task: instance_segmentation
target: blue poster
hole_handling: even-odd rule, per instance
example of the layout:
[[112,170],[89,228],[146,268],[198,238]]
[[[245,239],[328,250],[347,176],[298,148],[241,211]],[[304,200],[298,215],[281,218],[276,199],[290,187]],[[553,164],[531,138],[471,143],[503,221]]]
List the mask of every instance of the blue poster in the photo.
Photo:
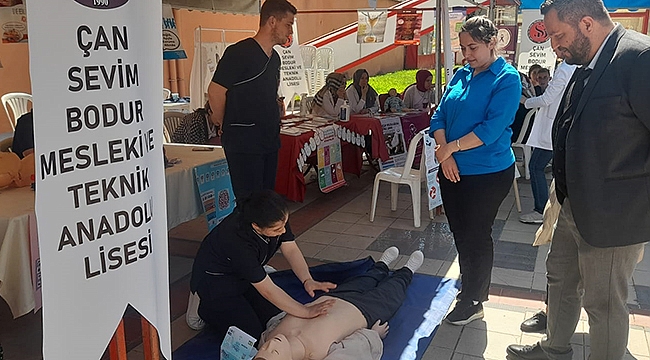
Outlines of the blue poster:
[[232,212],[235,206],[235,200],[226,159],[221,159],[216,161],[198,166],[194,168],[194,173],[201,202],[206,218],[208,226],[208,231],[210,231],[215,227],[227,216]]

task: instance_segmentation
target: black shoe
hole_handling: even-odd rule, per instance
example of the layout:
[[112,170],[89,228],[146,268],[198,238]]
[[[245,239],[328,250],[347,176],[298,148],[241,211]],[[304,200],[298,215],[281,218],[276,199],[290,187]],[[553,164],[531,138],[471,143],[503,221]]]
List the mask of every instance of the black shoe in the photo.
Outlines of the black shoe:
[[545,333],[547,325],[547,316],[544,311],[540,311],[535,314],[530,318],[523,321],[520,326],[520,331],[528,333]]
[[538,343],[532,345],[509,345],[506,350],[507,354],[507,360],[548,360],[547,356]]
[[484,314],[483,312],[483,308],[481,303],[465,302],[458,302],[453,310],[447,315],[446,320],[449,323],[453,325],[465,325],[475,320],[483,318]]

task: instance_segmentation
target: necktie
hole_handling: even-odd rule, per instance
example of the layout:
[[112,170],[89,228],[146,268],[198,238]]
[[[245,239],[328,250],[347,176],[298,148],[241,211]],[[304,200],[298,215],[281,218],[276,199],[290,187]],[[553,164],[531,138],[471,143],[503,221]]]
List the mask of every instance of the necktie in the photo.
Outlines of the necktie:
[[577,107],[579,101],[582,95],[585,85],[585,81],[589,76],[592,70],[586,67],[582,67],[576,70],[577,73],[574,81],[567,95],[568,100],[564,105],[563,114],[562,118],[563,122],[562,125],[565,126],[569,125],[573,120]]
[[584,89],[585,81],[590,75],[591,69],[583,68],[576,69],[574,80],[569,86],[564,98],[561,116],[557,118],[554,125],[553,134],[554,141],[553,144],[553,173],[556,180],[556,194],[560,203],[563,203],[564,198],[568,195],[565,172],[566,166],[566,153],[565,146],[568,133],[575,116],[576,110]]

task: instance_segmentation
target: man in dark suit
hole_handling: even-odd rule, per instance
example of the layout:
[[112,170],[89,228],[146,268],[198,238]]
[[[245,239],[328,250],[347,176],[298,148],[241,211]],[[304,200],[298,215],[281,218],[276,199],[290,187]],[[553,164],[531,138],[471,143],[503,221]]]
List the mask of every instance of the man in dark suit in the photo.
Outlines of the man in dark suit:
[[510,345],[507,350],[508,359],[572,359],[570,339],[578,322],[582,305],[588,314],[590,327],[591,360],[619,360],[625,355],[629,330],[629,321],[627,305],[628,283],[650,237],[650,103],[648,99],[650,79],[650,38],[613,23],[601,0],[546,0],[541,9],[552,46],[558,55],[571,64],[579,65],[567,87],[553,126],[554,172],[557,196],[562,206],[547,261],[548,298],[549,310],[546,338],[532,346]]

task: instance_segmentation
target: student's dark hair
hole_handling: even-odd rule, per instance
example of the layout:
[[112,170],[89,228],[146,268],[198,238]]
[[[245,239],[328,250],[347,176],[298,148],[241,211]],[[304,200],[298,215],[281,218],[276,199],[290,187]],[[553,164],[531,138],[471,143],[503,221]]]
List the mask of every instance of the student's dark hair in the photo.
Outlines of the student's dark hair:
[[480,41],[485,43],[489,43],[497,34],[498,30],[494,24],[490,20],[484,16],[475,16],[466,21],[462,26],[460,32],[465,32],[469,34],[476,41]]
[[298,13],[296,7],[286,0],[266,0],[263,4],[261,8],[260,15],[260,25],[264,25],[268,20],[271,16],[279,19],[290,13],[294,15]]
[[592,18],[601,23],[606,23],[610,21],[609,15],[604,5],[602,0],[545,0],[540,7],[541,14],[546,15],[550,10],[555,9],[559,20],[576,28],[581,19],[586,16],[592,17]]
[[545,72],[546,73],[550,75],[550,70],[548,68],[542,67],[541,68],[537,70],[537,74]]
[[271,190],[263,190],[255,192],[248,197],[238,202],[238,207],[241,206],[242,220],[248,223],[254,223],[263,228],[267,228],[280,221],[284,220],[289,211],[286,201],[278,194]]
[[531,76],[533,71],[537,71],[542,68],[542,66],[538,64],[534,64],[530,66],[528,70],[528,76]]

